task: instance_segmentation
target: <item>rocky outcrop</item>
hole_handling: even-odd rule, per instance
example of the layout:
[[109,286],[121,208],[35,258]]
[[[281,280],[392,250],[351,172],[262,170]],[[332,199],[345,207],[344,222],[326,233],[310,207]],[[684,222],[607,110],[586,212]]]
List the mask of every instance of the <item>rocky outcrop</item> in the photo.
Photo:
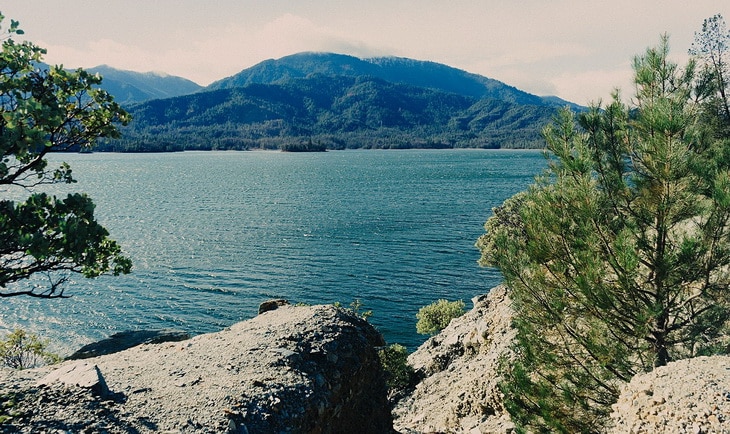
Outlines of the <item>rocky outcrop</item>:
[[670,363],[666,366],[657,368],[651,372],[635,376],[623,389],[618,401],[613,407],[612,419],[614,424],[611,432],[616,434],[623,433],[730,433],[730,356],[714,356],[688,359]]
[[[516,334],[510,325],[512,314],[506,288],[501,286],[492,289],[488,295],[474,298],[474,308],[463,316],[453,320],[442,332],[427,341],[407,359],[422,378],[414,390],[398,401],[393,412],[395,429],[404,434],[429,433],[509,433],[514,431],[514,426],[504,408],[497,385],[500,380],[500,357],[511,357],[510,346]],[[645,374],[638,375],[625,385],[618,401],[613,407],[611,434],[634,433],[730,433],[730,356],[701,357],[674,362]]]
[[381,335],[369,324],[349,311],[331,306],[295,307],[285,305],[217,333],[197,336],[182,342],[142,345],[118,353],[76,361],[65,361],[59,369],[74,371],[70,366],[81,363],[98,368],[110,392],[110,397],[101,398],[73,382],[39,381],[51,371],[51,367],[29,371],[0,370],[0,390],[12,398],[14,415],[9,425],[2,425],[3,432],[97,432],[120,433],[138,432],[223,433],[387,433],[392,431],[392,420],[387,401],[387,392],[375,348],[384,344]]
[[[390,433],[394,427],[402,434],[443,432],[454,433],[510,433],[515,429],[505,410],[499,388],[501,359],[509,360],[515,332],[510,325],[512,314],[507,290],[501,286],[473,300],[475,307],[422,345],[408,360],[419,376],[418,384],[397,402],[391,414],[376,348],[384,344],[379,332],[350,311],[330,306],[296,307],[276,302],[254,319],[237,324],[221,332],[197,336],[186,341],[145,344],[116,353],[39,369],[18,371],[0,367],[0,420],[10,416],[10,423],[0,424],[1,433],[70,432],[107,433],[155,432],[198,433]],[[730,356],[713,356],[679,361],[632,379],[614,406],[612,433],[730,433]]]
[[448,327],[424,343],[419,349],[409,356],[408,361],[422,378],[414,390],[397,403],[394,410],[394,426],[402,433],[442,432],[497,433],[511,432],[514,427],[502,404],[502,397],[498,389],[500,358],[510,356],[510,346],[516,333],[511,326],[512,312],[505,287],[498,286],[485,295],[474,299],[474,308],[462,316],[451,321]]
[[69,360],[76,360],[100,356],[114,353],[143,344],[150,344],[168,342],[176,342],[189,339],[190,335],[186,332],[169,329],[164,329],[160,330],[142,330],[118,332],[105,339],[85,345],[67,358]]

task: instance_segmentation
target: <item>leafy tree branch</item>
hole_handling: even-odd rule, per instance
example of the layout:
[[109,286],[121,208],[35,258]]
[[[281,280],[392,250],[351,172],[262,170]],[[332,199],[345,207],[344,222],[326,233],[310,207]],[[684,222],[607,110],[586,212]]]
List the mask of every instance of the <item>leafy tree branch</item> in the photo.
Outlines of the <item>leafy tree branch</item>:
[[[131,261],[123,256],[117,243],[108,238],[108,232],[94,219],[94,204],[87,195],[71,194],[62,200],[35,190],[45,184],[74,182],[70,166],[64,162],[57,168],[48,168],[47,154],[54,152],[78,151],[92,148],[98,138],[119,136],[117,125],[129,123],[130,117],[106,92],[98,88],[102,78],[82,70],[69,71],[60,66],[44,67],[41,60],[45,50],[27,41],[17,43],[13,37],[24,34],[13,19],[1,40],[0,65],[0,186],[22,188],[30,195],[20,203],[0,197],[0,297],[23,295],[46,298],[63,296],[63,285],[68,279],[68,273],[78,273],[90,278],[108,272],[117,274],[130,272]],[[49,284],[37,287],[27,281],[34,275],[46,276]],[[0,14],[0,26],[5,18]]]

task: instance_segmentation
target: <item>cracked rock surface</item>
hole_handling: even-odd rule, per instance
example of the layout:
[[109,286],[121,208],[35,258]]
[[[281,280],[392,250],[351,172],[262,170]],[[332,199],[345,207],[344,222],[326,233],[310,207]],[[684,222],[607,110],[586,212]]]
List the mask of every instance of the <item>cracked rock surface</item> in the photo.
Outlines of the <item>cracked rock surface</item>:
[[708,433],[730,433],[730,356],[713,356],[681,360],[655,369],[651,372],[635,376],[623,389],[612,414],[614,425],[612,433]]
[[174,433],[319,433],[356,432],[387,433],[392,430],[392,421],[387,401],[387,392],[375,348],[384,344],[382,337],[370,324],[346,310],[330,306],[293,307],[283,306],[218,332],[196,336],[181,342],[141,345],[118,353],[63,363],[60,367],[68,371],[70,365],[81,363],[97,367],[110,391],[103,397],[86,388],[58,381],[42,384],[41,380],[60,366],[21,371],[0,370],[0,401],[6,403],[11,417],[9,423],[0,425],[0,432],[36,433],[42,432],[127,433],[165,432]]
[[511,327],[512,311],[505,286],[497,286],[487,294],[473,299],[474,308],[462,316],[454,319],[438,334],[430,338],[409,357],[408,361],[422,378],[413,391],[398,401],[394,411],[395,427],[402,433],[460,432],[473,433],[507,433],[513,431],[514,426],[502,403],[502,395],[498,388],[500,378],[500,358],[511,356],[510,346],[515,336],[515,330]]

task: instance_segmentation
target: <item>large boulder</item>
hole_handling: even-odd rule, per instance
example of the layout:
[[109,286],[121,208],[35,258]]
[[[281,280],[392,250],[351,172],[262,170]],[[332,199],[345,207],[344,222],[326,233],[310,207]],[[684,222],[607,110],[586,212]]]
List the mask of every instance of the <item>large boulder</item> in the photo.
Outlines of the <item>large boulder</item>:
[[[370,324],[347,310],[329,306],[298,307],[282,306],[219,332],[197,336],[183,342],[141,345],[121,352],[84,360],[88,365],[98,367],[115,399],[111,400],[96,399],[68,385],[62,387],[46,380],[44,385],[21,381],[28,378],[28,371],[18,375],[18,381],[13,380],[9,371],[1,371],[0,385],[15,391],[17,416],[10,422],[21,432],[60,431],[89,432],[274,433],[387,433],[392,431],[392,420],[387,401],[387,392],[377,353],[377,347],[384,345],[382,337]],[[42,369],[35,374],[39,379],[49,372]],[[60,368],[68,371],[68,365],[79,362],[65,362]],[[75,415],[90,415],[81,420]]]
[[730,356],[714,356],[681,360],[655,369],[648,373],[638,375],[625,385],[612,413],[613,427],[611,433],[725,433],[730,432]]
[[511,356],[510,347],[516,333],[511,326],[512,311],[505,286],[499,286],[492,289],[488,294],[474,299],[474,308],[462,316],[453,320],[444,330],[429,339],[407,359],[422,379],[413,390],[397,403],[393,412],[395,428],[402,433],[421,432],[453,432],[488,433],[511,432],[514,427],[502,403],[502,396],[497,386],[501,378],[499,370],[500,358]]

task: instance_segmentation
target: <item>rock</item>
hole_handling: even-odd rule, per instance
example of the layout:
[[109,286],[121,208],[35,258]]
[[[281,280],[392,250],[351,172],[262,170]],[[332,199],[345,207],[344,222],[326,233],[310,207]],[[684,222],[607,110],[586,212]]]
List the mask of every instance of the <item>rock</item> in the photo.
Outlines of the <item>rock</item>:
[[[369,323],[346,310],[331,306],[281,307],[216,333],[200,335],[183,342],[142,345],[112,354],[86,359],[88,366],[97,366],[109,387],[120,398],[112,402],[80,395],[77,387],[60,388],[58,380],[47,386],[35,386],[36,380],[48,374],[50,368],[15,372],[0,370],[0,384],[5,389],[14,391],[16,416],[2,427],[10,432],[76,432],[139,433],[162,432],[198,433],[338,433],[342,432],[375,433],[392,433],[392,422],[384,378],[378,359],[377,348],[385,344],[382,337]],[[68,361],[56,368],[68,370],[80,362]]]
[[500,379],[499,366],[500,357],[511,355],[510,346],[516,334],[511,325],[512,313],[506,287],[499,286],[492,289],[487,295],[475,298],[473,309],[462,316],[453,320],[444,330],[429,339],[407,359],[421,379],[415,389],[397,402],[393,412],[395,429],[403,433],[423,432],[507,433],[513,430],[514,426],[502,403],[502,396],[498,389]]
[[107,398],[110,394],[109,389],[98,367],[87,363],[66,364],[47,375],[38,382],[39,385],[48,385],[57,382],[67,385],[77,386],[84,389],[89,389],[93,394],[102,398]]
[[188,333],[181,331],[169,329],[163,329],[161,330],[150,330],[126,331],[113,334],[109,338],[96,342],[85,345],[66,359],[69,360],[75,360],[88,358],[115,353],[142,344],[153,344],[167,342],[175,342],[189,339],[190,337]]
[[644,433],[665,432],[730,433],[730,401],[726,398],[730,388],[730,356],[713,356],[680,360],[655,369],[651,372],[637,375],[627,384],[623,386],[621,394],[617,402],[613,407],[611,433]]
[[265,312],[274,310],[282,306],[288,305],[290,303],[286,300],[282,299],[276,299],[274,300],[269,300],[261,303],[259,307],[258,314],[261,314]]
[[[278,338],[271,339],[268,352],[274,357],[273,366],[301,377],[298,381],[287,383],[263,379],[254,384],[258,393],[250,393],[240,399],[236,408],[241,409],[243,425],[251,432],[300,432],[337,433],[341,432],[386,433],[392,431],[392,421],[387,402],[387,392],[376,349],[385,344],[381,335],[365,321],[348,311],[330,306],[322,306],[314,309],[317,320],[310,323],[299,322],[294,326],[282,322]],[[288,318],[287,312],[305,311],[309,308],[280,305],[277,310],[258,318],[264,323],[273,316]]]

